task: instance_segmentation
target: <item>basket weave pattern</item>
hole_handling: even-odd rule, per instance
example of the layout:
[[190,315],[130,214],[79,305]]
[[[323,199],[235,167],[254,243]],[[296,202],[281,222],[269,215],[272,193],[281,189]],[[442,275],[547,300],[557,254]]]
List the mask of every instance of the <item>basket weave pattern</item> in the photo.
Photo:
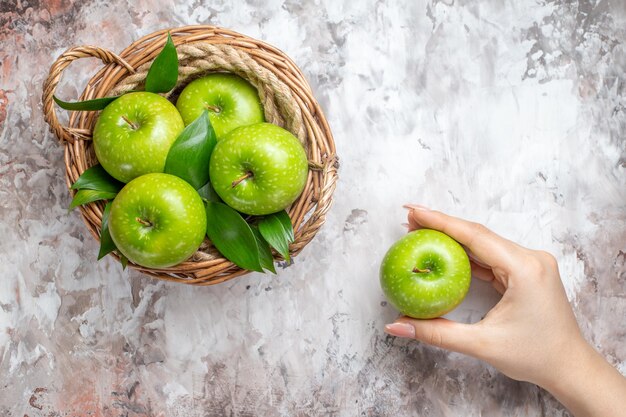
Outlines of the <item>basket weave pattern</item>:
[[[246,79],[257,88],[265,112],[266,120],[285,128],[297,136],[306,149],[310,167],[308,179],[303,193],[288,210],[294,226],[295,240],[290,246],[291,255],[296,255],[310,242],[324,222],[336,185],[338,164],[333,138],[325,118],[303,74],[285,54],[268,44],[234,32],[213,26],[191,26],[155,32],[133,43],[118,55],[98,47],[88,46],[73,47],[64,53],[53,63],[43,89],[43,100],[45,119],[65,147],[66,181],[69,187],[88,168],[97,163],[90,139],[98,112],[72,112],[66,127],[58,121],[52,97],[64,70],[77,58],[95,57],[107,64],[90,79],[80,99],[84,100],[107,96],[113,96],[142,87],[150,65],[164,45],[169,31],[177,48],[179,60],[179,76],[177,86],[169,95],[173,99],[189,81],[210,72],[225,71],[234,73]],[[162,269],[150,269],[128,263],[132,267],[157,278],[197,285],[215,284],[248,273],[222,257],[206,239],[200,249],[187,261],[173,267]],[[99,239],[104,203],[98,202],[80,207],[83,219],[94,237]]]

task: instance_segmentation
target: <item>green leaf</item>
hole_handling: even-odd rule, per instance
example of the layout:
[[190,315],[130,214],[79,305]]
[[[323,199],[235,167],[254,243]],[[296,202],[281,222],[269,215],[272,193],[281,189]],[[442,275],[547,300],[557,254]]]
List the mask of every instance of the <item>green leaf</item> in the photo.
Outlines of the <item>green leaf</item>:
[[77,192],[72,201],[70,205],[69,210],[71,210],[77,206],[82,205],[96,201],[107,199],[105,200],[113,199],[117,193],[110,192],[106,191],[82,189]]
[[202,114],[182,131],[170,149],[165,164],[165,172],[179,177],[191,184],[194,188],[199,189],[209,181],[209,163],[211,154],[217,142],[215,133],[211,125],[206,109]]
[[66,110],[81,111],[90,111],[101,110],[105,108],[106,106],[119,97],[119,96],[110,97],[106,97],[82,101],[74,102],[66,102],[61,100],[55,96],[53,96],[53,100],[62,108]]
[[115,193],[119,192],[123,187],[125,185],[108,174],[101,165],[96,165],[84,171],[81,175],[71,187],[71,189],[85,189],[103,191]]
[[271,222],[278,221],[282,225],[288,236],[290,244],[295,240],[293,227],[290,216],[285,210],[279,211],[281,212],[274,213],[265,217],[266,221]]
[[259,272],[263,272],[259,257],[259,251],[257,241],[252,230],[248,224],[238,212],[225,204],[221,203],[208,201],[206,204],[207,222],[207,234],[209,238],[223,256],[242,268]]
[[128,263],[128,258],[125,257],[122,253],[118,251],[118,254],[120,258],[120,262],[122,266],[122,267],[124,271],[127,267]]
[[259,260],[262,268],[270,271],[276,274],[275,266],[274,265],[274,261],[269,244],[265,240],[260,233],[257,227],[251,226],[251,229],[257,241],[258,250],[259,256]]
[[219,203],[223,202],[219,196],[215,191],[210,182],[207,182],[206,184],[197,190],[200,196],[204,201],[219,202]]
[[268,243],[282,255],[287,262],[290,262],[289,246],[294,240],[294,233],[292,224],[289,216],[286,211],[283,211],[266,216],[260,221],[258,225],[260,233]]
[[145,86],[145,91],[156,93],[165,93],[171,90],[176,84],[178,77],[178,60],[176,48],[168,31],[168,39],[162,50],[152,63],[146,77]]
[[103,257],[117,249],[115,244],[112,239],[108,227],[108,220],[110,212],[110,208],[112,203],[110,200],[105,206],[103,213],[102,221],[102,225],[100,237],[100,247],[98,256],[98,260],[102,259]]

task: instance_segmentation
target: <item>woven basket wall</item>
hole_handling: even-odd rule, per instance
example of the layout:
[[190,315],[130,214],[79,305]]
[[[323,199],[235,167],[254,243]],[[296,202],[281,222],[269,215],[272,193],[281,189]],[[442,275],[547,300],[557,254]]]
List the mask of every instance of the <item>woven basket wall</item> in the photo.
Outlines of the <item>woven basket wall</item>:
[[[168,96],[175,102],[176,95],[191,80],[211,72],[233,72],[246,79],[257,88],[264,107],[267,121],[285,128],[297,136],[306,149],[309,161],[309,176],[303,193],[288,210],[294,226],[295,240],[290,246],[292,256],[296,255],[310,242],[324,222],[336,186],[338,165],[333,138],[325,118],[303,74],[288,56],[277,49],[261,41],[221,28],[210,26],[190,26],[156,32],[139,39],[117,55],[101,48],[92,46],[80,46],[69,49],[54,62],[44,83],[43,100],[45,118],[65,149],[66,180],[68,187],[87,169],[97,163],[90,138],[99,112],[71,112],[67,126],[60,125],[52,97],[65,69],[76,59],[94,57],[101,59],[106,65],[91,78],[81,96],[81,100],[117,95],[130,90],[142,88],[149,66],[165,44],[169,31],[177,48],[179,60],[179,76],[177,85]],[[206,239],[200,249],[187,261],[173,267],[162,269],[151,269],[129,263],[129,266],[157,278],[189,284],[200,285],[215,284],[248,273],[222,257]],[[81,214],[91,234],[99,239],[104,202],[96,202],[80,208]]]

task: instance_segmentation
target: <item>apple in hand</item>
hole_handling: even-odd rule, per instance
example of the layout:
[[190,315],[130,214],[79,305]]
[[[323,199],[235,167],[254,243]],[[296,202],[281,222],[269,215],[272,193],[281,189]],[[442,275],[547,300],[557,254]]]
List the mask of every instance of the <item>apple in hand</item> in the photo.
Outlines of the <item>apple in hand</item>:
[[93,142],[97,159],[106,171],[115,178],[125,183],[137,177],[148,173],[163,172],[169,149],[184,128],[183,121],[175,106],[166,99],[156,94],[148,92],[135,92],[125,94],[108,105],[101,113],[96,123],[93,134]]
[[255,215],[264,215],[277,212],[287,207],[295,201],[302,192],[307,180],[308,172],[308,161],[304,148],[296,137],[286,130],[268,122],[236,128],[217,143],[211,156],[209,171],[212,186],[225,203],[244,214]]
[[392,305],[403,314],[417,319],[427,319],[441,316],[457,307],[466,296],[471,280],[471,271],[469,259],[463,247],[452,238],[438,231],[427,229],[421,229],[409,233],[394,244],[385,255],[380,268],[380,281],[384,294]]
[[215,131],[218,140],[235,128],[265,121],[263,107],[259,99],[258,92],[252,85],[242,78],[234,74],[215,73],[195,80],[188,84],[179,95],[176,105],[185,124],[188,125],[201,115],[204,110],[208,110],[211,123]]
[[187,259],[198,249],[204,238],[206,231],[206,214],[203,201],[195,189],[185,181],[173,175],[161,173],[154,173],[141,176],[126,184],[113,200],[109,216],[109,232],[119,251],[132,262],[145,267],[156,268],[163,268],[175,265]]

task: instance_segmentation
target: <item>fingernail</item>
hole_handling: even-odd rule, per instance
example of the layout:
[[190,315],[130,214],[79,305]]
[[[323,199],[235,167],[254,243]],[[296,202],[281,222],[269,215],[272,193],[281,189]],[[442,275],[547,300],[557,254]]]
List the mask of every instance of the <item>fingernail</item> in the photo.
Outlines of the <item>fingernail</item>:
[[401,226],[406,227],[404,228],[409,229],[410,227],[411,226],[407,223],[401,223]]
[[416,210],[425,211],[429,211],[430,209],[424,206],[415,204],[407,204],[403,205],[403,207],[409,210]]
[[397,337],[408,338],[415,338],[415,328],[411,325],[407,323],[398,322],[394,323],[385,325],[385,332],[389,334]]

